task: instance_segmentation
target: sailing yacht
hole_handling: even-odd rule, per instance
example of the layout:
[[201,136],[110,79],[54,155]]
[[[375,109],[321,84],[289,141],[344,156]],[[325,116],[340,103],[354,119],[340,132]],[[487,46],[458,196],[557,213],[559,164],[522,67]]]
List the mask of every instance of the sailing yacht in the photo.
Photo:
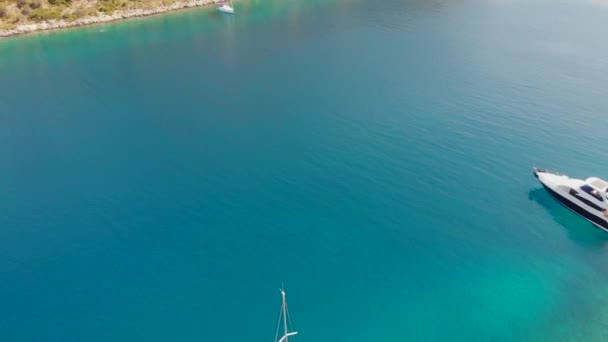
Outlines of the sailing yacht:
[[220,6],[218,7],[218,11],[229,14],[234,14],[234,9],[233,5],[232,0],[229,1],[231,2],[227,3],[224,3]]
[[542,169],[534,168],[534,174],[539,180],[543,186],[555,199],[568,208],[601,229],[608,231],[608,182],[596,177],[591,177],[584,180],[572,178],[558,173]]
[[[280,290],[282,297],[282,303],[280,315],[276,333],[275,342],[289,342],[289,338],[298,334],[298,331],[289,332],[289,325],[291,323],[288,312],[286,298],[286,293],[282,287]],[[281,330],[283,330],[281,335],[280,336]],[[280,328],[283,327],[283,329]]]

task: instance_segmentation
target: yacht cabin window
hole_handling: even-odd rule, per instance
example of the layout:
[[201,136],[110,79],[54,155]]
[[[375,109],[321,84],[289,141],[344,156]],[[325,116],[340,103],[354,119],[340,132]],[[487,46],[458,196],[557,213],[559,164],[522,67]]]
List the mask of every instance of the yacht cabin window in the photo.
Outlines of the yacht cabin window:
[[598,200],[598,201],[603,202],[603,199],[599,191],[588,185],[583,185],[580,189],[589,194]]

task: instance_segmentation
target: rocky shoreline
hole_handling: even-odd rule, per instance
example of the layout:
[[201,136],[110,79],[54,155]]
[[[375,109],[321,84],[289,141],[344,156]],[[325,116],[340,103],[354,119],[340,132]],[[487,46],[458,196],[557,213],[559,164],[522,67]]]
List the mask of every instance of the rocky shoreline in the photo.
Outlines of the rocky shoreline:
[[12,29],[6,30],[0,30],[0,37],[7,37],[39,31],[60,29],[91,25],[122,20],[130,18],[149,16],[177,10],[203,6],[222,2],[222,0],[179,0],[166,6],[161,6],[149,9],[139,9],[119,10],[110,15],[100,14],[96,16],[86,17],[71,21],[61,20],[51,20],[39,23],[22,24]]

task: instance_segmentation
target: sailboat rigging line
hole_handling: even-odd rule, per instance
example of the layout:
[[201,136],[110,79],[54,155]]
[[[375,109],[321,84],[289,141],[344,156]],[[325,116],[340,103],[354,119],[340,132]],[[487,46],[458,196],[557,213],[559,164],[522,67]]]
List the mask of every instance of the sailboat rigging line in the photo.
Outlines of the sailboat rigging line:
[[[289,313],[286,307],[286,313],[288,321],[289,326],[293,329],[294,325],[292,321],[292,317]],[[302,341],[301,334],[297,334],[299,335],[295,337],[296,342],[297,341]]]
[[[298,332],[296,331],[289,332],[290,326],[293,328],[293,324],[288,312],[288,308],[286,298],[286,293],[282,287],[280,290],[282,297],[282,302],[281,309],[277,326],[277,330],[275,336],[275,342],[289,342],[289,337],[297,336]],[[283,332],[279,333],[281,330],[281,325],[283,329]],[[293,338],[291,342],[295,342]]]
[[292,330],[293,328],[293,324],[291,320],[291,315],[289,315],[287,308],[286,306],[286,311],[285,313],[287,317],[288,323],[288,324],[291,328]]
[[278,320],[276,333],[275,336],[275,342],[278,341],[279,335],[279,333],[281,325],[280,325],[283,312],[283,309],[281,308]]

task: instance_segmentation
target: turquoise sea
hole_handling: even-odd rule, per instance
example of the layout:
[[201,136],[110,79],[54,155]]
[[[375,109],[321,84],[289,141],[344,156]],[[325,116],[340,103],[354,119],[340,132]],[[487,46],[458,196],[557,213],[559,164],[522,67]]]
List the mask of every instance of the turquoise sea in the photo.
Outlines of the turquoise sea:
[[42,341],[273,341],[279,311],[281,283],[285,282],[292,319],[304,342],[449,341],[608,341],[608,236],[554,201],[532,176],[531,166],[549,167],[580,178],[594,175],[608,177],[608,3],[602,0],[386,0],[243,0],[236,3],[236,16],[221,16],[211,7],[106,25],[0,40],[0,342]]

